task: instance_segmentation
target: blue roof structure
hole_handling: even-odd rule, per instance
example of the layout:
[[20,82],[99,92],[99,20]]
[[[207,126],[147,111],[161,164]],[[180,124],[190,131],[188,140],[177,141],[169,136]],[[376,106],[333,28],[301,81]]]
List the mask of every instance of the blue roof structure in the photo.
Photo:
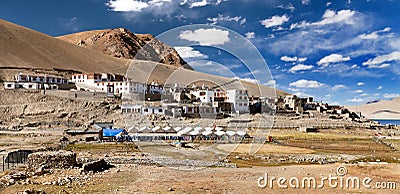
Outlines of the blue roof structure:
[[118,129],[112,129],[107,128],[103,129],[103,137],[114,137],[123,132],[125,132],[125,129],[124,128]]

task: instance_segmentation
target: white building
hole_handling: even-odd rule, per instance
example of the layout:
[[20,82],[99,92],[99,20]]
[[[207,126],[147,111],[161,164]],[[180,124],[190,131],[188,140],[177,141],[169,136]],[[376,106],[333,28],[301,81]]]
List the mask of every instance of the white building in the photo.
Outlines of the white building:
[[232,90],[227,90],[226,93],[226,102],[231,102],[233,105],[234,111],[238,113],[245,113],[249,112],[249,101],[248,94],[247,90],[241,90],[236,89]]
[[4,88],[7,89],[18,89],[37,90],[42,89],[53,90],[57,90],[59,84],[67,84],[69,83],[67,79],[63,79],[63,78],[44,75],[43,76],[37,75],[29,75],[20,73],[16,75],[15,74],[14,79],[16,81],[4,82]]
[[195,98],[200,100],[203,103],[212,103],[213,101],[214,95],[214,91],[210,90],[196,90],[194,91],[190,91],[190,94],[194,96],[195,96]]
[[57,84],[68,84],[69,82],[68,80],[60,77],[57,77],[45,75],[27,75],[20,73],[16,75],[15,74],[14,78],[16,82],[25,82],[38,83]]
[[129,80],[124,77],[119,75],[90,73],[92,74],[73,74],[71,81],[75,83],[78,90],[84,90],[94,92],[105,92],[117,94],[140,93],[152,93],[150,94],[162,93],[163,87],[153,82],[150,84],[136,82]]
[[135,113],[148,115],[151,114],[157,114],[164,115],[165,112],[164,111],[163,107],[153,106],[135,105],[126,104],[121,106],[121,110],[123,114],[133,114]]

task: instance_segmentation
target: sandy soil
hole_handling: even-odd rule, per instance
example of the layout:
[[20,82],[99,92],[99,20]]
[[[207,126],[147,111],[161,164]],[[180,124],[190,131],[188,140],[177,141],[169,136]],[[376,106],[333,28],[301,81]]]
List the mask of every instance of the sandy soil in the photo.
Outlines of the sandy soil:
[[[399,184],[400,169],[399,165],[391,164],[343,165],[347,170],[347,174],[343,176],[338,176],[337,171],[338,167],[343,166],[338,164],[333,164],[329,165],[309,165],[266,167],[242,168],[233,169],[219,168],[208,168],[197,170],[183,171],[165,167],[130,165],[118,165],[117,167],[103,173],[97,173],[93,175],[82,176],[83,183],[75,183],[63,186],[42,185],[34,184],[29,186],[23,185],[13,185],[2,192],[11,193],[23,190],[23,188],[31,188],[42,189],[52,193],[57,193],[62,190],[73,193],[291,193],[289,192],[298,193],[397,193],[400,191]],[[265,177],[266,172],[269,182],[273,177],[278,178],[282,177],[288,180],[293,177],[301,180],[305,177],[314,177],[317,182],[316,186],[321,185],[321,178],[330,176],[334,177],[342,177],[344,181],[342,187],[339,180],[337,187],[331,187],[326,180],[322,188],[308,188],[307,182],[304,189],[300,183],[299,188],[280,188],[276,181],[272,182],[272,189],[269,183],[266,188],[258,186],[258,181],[259,177]],[[50,182],[64,176],[80,176],[76,170],[70,170],[63,172],[55,172],[54,174],[41,177],[32,178],[31,181],[38,183]],[[367,177],[372,178],[371,188],[365,188],[361,183],[360,188],[350,185],[348,189],[345,182],[348,177],[357,177],[361,180]],[[379,189],[374,186],[378,182],[397,182],[397,189]],[[284,185],[291,186],[286,181]],[[260,181],[261,186],[264,182]]]

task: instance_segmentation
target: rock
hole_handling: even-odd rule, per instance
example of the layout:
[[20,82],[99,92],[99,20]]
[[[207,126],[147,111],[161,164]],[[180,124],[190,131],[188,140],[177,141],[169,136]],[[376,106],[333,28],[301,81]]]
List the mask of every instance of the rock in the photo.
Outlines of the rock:
[[101,159],[101,160],[88,163],[84,164],[83,163],[82,169],[83,167],[83,171],[87,172],[89,171],[98,172],[109,169],[109,168],[113,166],[109,164],[103,159]]
[[49,151],[45,152],[38,152],[30,154],[27,159],[28,167],[29,168],[34,170],[45,167],[50,169],[61,168],[66,168],[73,167],[77,165],[76,160],[76,153],[69,151]]

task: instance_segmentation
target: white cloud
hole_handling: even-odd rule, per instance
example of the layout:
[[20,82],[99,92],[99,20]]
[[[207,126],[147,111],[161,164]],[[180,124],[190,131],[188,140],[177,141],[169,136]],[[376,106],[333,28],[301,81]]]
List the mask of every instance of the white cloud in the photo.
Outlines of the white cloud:
[[205,55],[191,47],[174,47],[175,49],[179,54],[182,58],[186,59],[197,58],[201,58],[203,59],[208,58],[207,55]]
[[377,39],[379,36],[377,32],[373,32],[369,34],[363,34],[359,35],[359,38],[364,39]]
[[332,3],[331,2],[327,2],[326,5],[327,7],[331,5]]
[[363,82],[359,82],[358,81],[357,86],[364,86],[366,84]]
[[297,61],[297,57],[293,57],[283,56],[279,59],[286,62],[293,62]]
[[188,0],[184,0],[179,4],[182,6],[186,4]]
[[298,80],[289,84],[290,87],[303,88],[307,88],[314,89],[323,87],[325,84],[319,82],[314,80],[309,80],[302,79]]
[[342,90],[343,89],[347,89],[347,86],[346,86],[342,84],[340,84],[333,86],[332,89],[334,91]]
[[311,0],[303,0],[301,1],[303,5],[309,5],[311,2]]
[[246,33],[245,34],[245,35],[247,39],[251,39],[255,38],[255,32],[248,32]]
[[389,99],[396,98],[400,96],[400,94],[396,93],[386,93],[382,95],[384,96],[383,97],[387,99]]
[[111,0],[107,2],[106,5],[111,8],[111,10],[119,12],[139,12],[148,7],[149,7],[149,4],[145,2],[133,0]]
[[182,31],[179,36],[181,39],[199,43],[199,44],[203,46],[222,45],[225,43],[230,41],[229,36],[229,31],[213,28],[209,28],[211,29],[197,29],[193,31],[190,30]]
[[292,12],[296,9],[295,8],[291,3],[287,3],[289,4],[277,6],[277,8],[279,8],[289,10]]
[[241,26],[246,23],[247,19],[245,18],[244,18],[240,21],[239,25]]
[[379,90],[383,89],[383,85],[382,87],[381,85],[377,87],[377,90]]
[[352,24],[352,19],[356,12],[355,11],[347,10],[341,10],[337,12],[330,10],[326,10],[323,16],[323,20],[319,22],[318,22],[314,25],[324,25],[336,23],[341,23]]
[[363,100],[365,99],[358,98],[354,98],[346,100],[349,102],[358,103],[365,101]]
[[261,24],[265,26],[265,28],[270,28],[276,26],[280,26],[284,23],[288,21],[289,21],[289,20],[288,16],[284,15],[280,16],[276,15],[270,18],[271,19],[266,19],[261,21]]
[[237,22],[243,17],[239,16],[234,17],[226,16],[222,15],[224,14],[218,14],[218,16],[213,18],[207,18],[208,21],[212,22],[212,24],[216,24],[220,22],[224,22],[235,21]]
[[360,90],[356,90],[353,92],[358,93],[363,93],[365,91],[358,89]]
[[[277,55],[286,54],[307,56],[323,52],[342,52],[351,47],[351,49],[347,55],[353,57],[372,53],[383,50],[380,48],[376,48],[381,44],[374,44],[372,45],[366,41],[362,41],[358,36],[367,30],[372,27],[372,23],[375,18],[355,11],[348,10],[343,13],[343,11],[335,12],[334,16],[329,16],[329,10],[321,20],[314,22],[302,21],[298,23],[295,23],[290,26],[291,31],[287,31],[280,36],[269,42],[269,51]],[[342,21],[341,17],[347,18],[347,20]],[[346,14],[347,12],[354,13],[354,14]]]
[[289,72],[294,73],[298,71],[300,71],[309,70],[313,68],[313,66],[311,65],[297,64],[299,65],[296,65],[289,69]]
[[343,57],[342,55],[336,54],[333,54],[326,56],[316,63],[319,65],[329,65],[327,64],[331,63],[343,62],[351,60],[350,57]]
[[312,26],[320,26],[332,24],[344,24],[351,25],[355,24],[354,17],[355,16],[357,12],[356,11],[348,10],[341,10],[336,12],[330,9],[326,10],[321,20],[317,22],[310,23],[305,21],[303,21],[299,23],[295,23],[291,25],[290,29],[298,28],[302,28]]
[[384,55],[378,56],[373,59],[369,59],[368,61],[364,62],[363,63],[364,66],[368,66],[370,68],[384,68],[390,66],[390,64],[386,64],[385,62],[398,61],[400,61],[400,51],[394,51],[394,52]]
[[298,58],[297,61],[300,62],[305,62],[307,59],[307,57],[303,57],[305,58]]
[[388,27],[384,28],[385,29],[378,31],[381,32],[387,32],[391,31],[391,28],[389,27]]
[[375,31],[371,33],[367,34],[365,34],[365,33],[358,36],[361,39],[378,39],[379,37],[379,33],[387,32],[391,31],[391,28],[389,27],[387,27],[382,30]]
[[203,7],[208,5],[208,4],[207,0],[204,0],[200,1],[194,2],[188,7],[190,8]]
[[[189,14],[184,14],[186,15],[181,14],[183,9],[182,5],[186,4],[186,0],[182,2],[178,1],[168,0],[108,0],[105,4],[111,11],[122,12],[125,19],[129,21],[134,20],[140,21],[149,20],[147,13],[157,17],[152,20],[164,21],[165,19],[169,19],[176,18],[181,19],[185,17],[193,17]],[[176,14],[178,11],[179,15]]]
[[301,63],[307,60],[307,57],[299,58],[295,56],[293,57],[285,56],[281,56],[280,60],[284,61],[285,62],[299,62]]

